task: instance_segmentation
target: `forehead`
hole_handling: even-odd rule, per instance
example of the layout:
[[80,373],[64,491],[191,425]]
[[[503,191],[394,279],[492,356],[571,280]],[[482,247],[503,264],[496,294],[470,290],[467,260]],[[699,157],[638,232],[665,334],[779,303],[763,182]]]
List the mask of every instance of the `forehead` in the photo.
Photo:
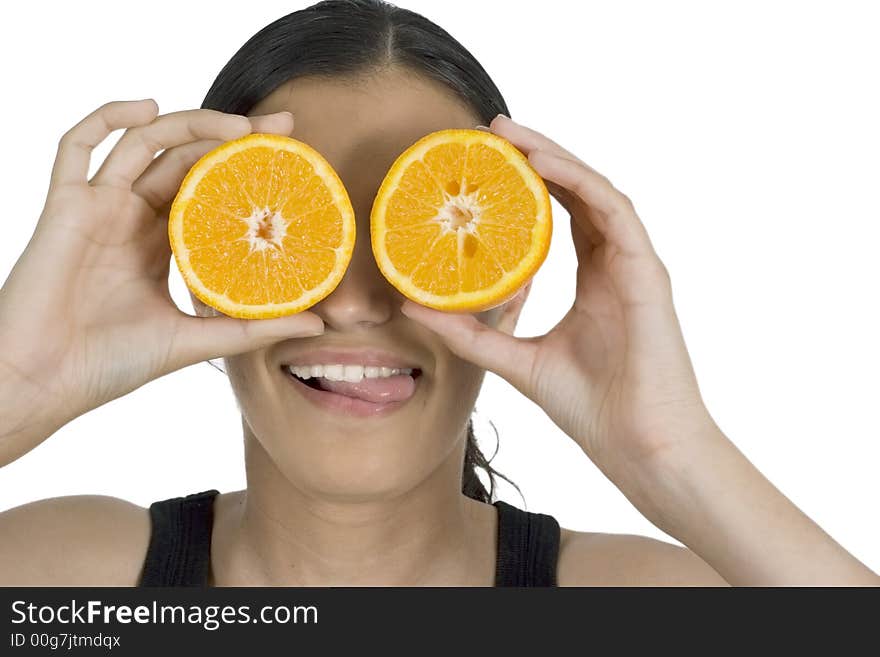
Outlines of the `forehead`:
[[421,137],[433,131],[449,128],[472,128],[481,120],[468,106],[440,83],[403,71],[391,69],[382,72],[346,79],[342,78],[301,77],[284,83],[254,106],[248,114],[257,115],[286,110],[292,112],[295,118],[293,137],[311,145],[325,157],[345,181],[349,176],[363,180],[367,171],[384,174],[398,155]]

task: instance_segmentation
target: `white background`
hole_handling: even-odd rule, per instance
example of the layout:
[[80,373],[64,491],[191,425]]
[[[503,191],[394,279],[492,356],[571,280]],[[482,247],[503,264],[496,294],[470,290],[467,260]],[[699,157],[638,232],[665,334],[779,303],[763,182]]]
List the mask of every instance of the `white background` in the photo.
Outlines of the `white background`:
[[[880,233],[879,23],[869,3],[756,2],[720,3],[400,0],[448,30],[479,59],[506,97],[513,118],[554,138],[603,173],[632,199],[673,279],[674,299],[706,403],[720,427],[778,488],[864,563],[880,572],[880,422],[878,416]],[[0,42],[3,205],[0,274],[5,279],[31,235],[42,206],[58,140],[69,127],[107,100],[154,97],[163,113],[198,106],[222,66],[249,37],[266,24],[309,3],[265,1],[253,3],[150,2],[133,14],[129,2],[7,3],[0,12]],[[114,495],[140,504],[210,488],[228,491],[244,486],[240,420],[231,391],[223,374],[203,363],[161,378],[70,423],[33,451],[0,471],[0,509],[51,496],[88,493]],[[477,434],[488,456],[495,450],[494,422],[502,443],[493,465],[521,485],[529,510],[551,513],[568,529],[643,534],[674,541],[647,522],[540,409],[490,372],[478,403]],[[565,212],[554,202],[556,227],[548,260],[538,274],[517,333],[524,336],[543,333],[562,317],[573,299],[575,263]],[[172,294],[180,307],[192,311],[178,272],[172,267]],[[95,151],[90,176],[122,133],[117,132]],[[501,498],[523,507],[520,496],[501,479]]]

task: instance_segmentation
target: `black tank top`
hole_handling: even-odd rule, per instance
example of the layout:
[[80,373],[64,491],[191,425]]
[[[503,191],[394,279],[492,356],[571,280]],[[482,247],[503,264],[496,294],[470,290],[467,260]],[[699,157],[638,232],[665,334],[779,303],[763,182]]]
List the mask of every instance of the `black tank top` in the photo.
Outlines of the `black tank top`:
[[[214,500],[219,491],[211,490],[155,502],[149,508],[152,525],[152,533],[139,586],[184,586],[207,587],[209,572]],[[552,516],[524,511],[500,500],[493,503],[498,511],[498,545],[496,563],[495,586],[520,587],[557,586],[556,573],[560,534],[559,524]]]

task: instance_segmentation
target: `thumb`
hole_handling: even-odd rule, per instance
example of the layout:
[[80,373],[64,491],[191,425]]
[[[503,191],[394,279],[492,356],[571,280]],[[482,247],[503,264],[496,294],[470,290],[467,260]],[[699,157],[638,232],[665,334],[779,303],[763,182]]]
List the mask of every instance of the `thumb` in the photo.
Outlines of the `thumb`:
[[524,394],[530,397],[528,389],[529,374],[534,357],[535,345],[528,339],[518,338],[491,327],[478,320],[473,314],[445,312],[423,306],[407,299],[400,308],[403,314],[438,334],[449,349],[458,356],[500,376]]
[[239,319],[221,315],[210,317],[196,317],[187,315],[181,319],[170,360],[171,371],[202,361],[234,355],[261,348],[284,339],[322,335],[324,331],[324,321],[315,313],[305,311],[289,316],[270,319]]

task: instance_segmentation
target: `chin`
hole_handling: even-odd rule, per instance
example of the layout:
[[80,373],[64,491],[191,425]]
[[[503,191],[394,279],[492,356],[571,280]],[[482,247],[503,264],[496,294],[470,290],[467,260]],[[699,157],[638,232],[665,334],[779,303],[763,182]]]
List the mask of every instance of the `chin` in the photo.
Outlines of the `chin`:
[[354,436],[324,429],[320,440],[295,447],[289,443],[273,454],[273,461],[286,479],[309,495],[351,501],[364,501],[397,496],[417,486],[422,478],[427,477],[438,464],[426,461],[432,454],[414,450],[415,443],[407,439],[413,432],[405,432],[395,439],[387,432],[377,441],[366,435]]

